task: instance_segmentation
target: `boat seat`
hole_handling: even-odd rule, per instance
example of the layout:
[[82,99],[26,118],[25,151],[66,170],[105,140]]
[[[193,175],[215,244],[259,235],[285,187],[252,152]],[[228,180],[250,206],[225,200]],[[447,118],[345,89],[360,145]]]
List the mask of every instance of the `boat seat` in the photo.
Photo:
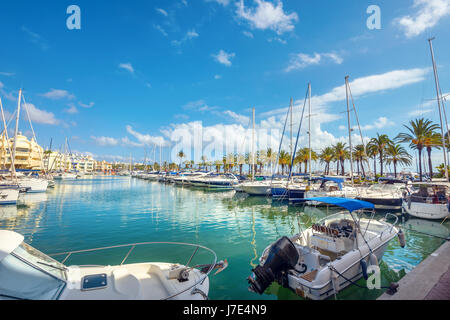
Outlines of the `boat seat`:
[[135,299],[138,295],[140,291],[140,281],[133,275],[129,273],[127,269],[122,267],[122,268],[115,269],[112,273],[112,276],[115,290],[119,293],[126,296],[130,299]]

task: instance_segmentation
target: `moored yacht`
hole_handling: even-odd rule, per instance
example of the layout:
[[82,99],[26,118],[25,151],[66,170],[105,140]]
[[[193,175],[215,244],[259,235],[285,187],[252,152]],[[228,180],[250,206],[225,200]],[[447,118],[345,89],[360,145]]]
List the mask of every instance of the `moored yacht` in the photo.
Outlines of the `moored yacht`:
[[311,227],[291,237],[283,237],[266,248],[261,256],[259,265],[253,269],[253,275],[248,278],[250,290],[262,294],[271,283],[276,281],[281,285],[291,289],[299,296],[316,300],[322,300],[336,294],[363,276],[367,279],[368,265],[378,267],[378,262],[382,257],[389,242],[399,233],[400,246],[404,247],[404,234],[395,227],[397,220],[392,224],[385,221],[379,221],[361,216],[364,209],[371,209],[373,214],[374,204],[354,199],[336,198],[314,198],[313,200],[344,208],[346,211],[328,216]]
[[367,188],[359,188],[359,192],[357,198],[358,199],[369,202],[374,204],[376,209],[391,209],[396,210],[401,209],[402,205],[403,191],[404,193],[406,187],[405,183],[396,183],[382,182],[377,184],[374,184]]
[[[214,269],[219,269],[216,273],[222,271],[227,265],[226,261],[217,262],[216,255],[211,249],[198,245],[179,243],[139,243],[127,245],[62,253],[53,256],[61,256],[66,258],[60,262],[26,244],[22,235],[11,231],[0,230],[0,300],[140,300],[206,300],[209,293],[209,274]],[[135,246],[156,245],[162,244],[185,246],[187,257],[190,257],[187,264],[150,262],[127,264],[125,262]],[[67,266],[63,263],[70,257],[76,254],[97,252],[120,247],[130,247],[128,253],[119,265],[111,266]],[[204,250],[212,256],[213,263],[191,266],[188,265],[198,250]]]
[[[350,198],[356,198],[358,195],[358,189],[354,187],[350,186],[344,184],[345,180],[343,178],[331,177],[323,177],[315,179],[321,182],[320,186],[316,189],[305,190],[304,197],[306,198],[327,197]],[[310,203],[317,204],[316,202],[312,201],[307,201]]]
[[443,219],[450,216],[449,195],[449,183],[436,183],[416,183],[412,184],[412,191],[408,185],[407,192],[408,192],[403,199],[402,206],[403,211],[414,217],[428,219]]
[[270,181],[262,180],[264,181],[253,181],[243,182],[240,186],[244,192],[245,192],[250,195],[255,196],[270,196],[271,194],[271,185]]

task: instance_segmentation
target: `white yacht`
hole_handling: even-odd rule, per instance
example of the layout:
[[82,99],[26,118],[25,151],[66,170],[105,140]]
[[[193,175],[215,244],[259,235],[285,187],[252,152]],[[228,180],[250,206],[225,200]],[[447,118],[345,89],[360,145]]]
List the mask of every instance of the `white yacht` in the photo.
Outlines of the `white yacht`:
[[440,183],[434,182],[436,183],[415,183],[406,187],[407,193],[403,199],[402,210],[408,214],[414,217],[426,219],[443,219],[450,216],[449,193],[449,184],[444,182]]
[[19,187],[26,189],[26,192],[33,193],[46,192],[49,182],[47,179],[28,177],[24,177],[26,178],[19,178],[18,181]]
[[[327,217],[311,227],[289,238],[283,237],[265,249],[260,259],[260,265],[253,269],[253,275],[248,278],[250,290],[262,294],[271,283],[275,281],[292,290],[299,296],[316,300],[322,300],[336,294],[351,284],[347,279],[354,282],[363,277],[367,279],[367,270],[369,265],[377,265],[390,241],[399,233],[400,246],[404,247],[404,234],[395,227],[397,220],[392,224],[385,221],[379,221],[373,220],[373,204],[355,199],[335,198],[315,198],[314,200],[341,207],[347,210]],[[372,215],[369,219],[362,217],[362,209],[372,209]]]
[[16,204],[18,199],[19,193],[19,186],[15,185],[0,185],[0,205]]
[[[227,261],[217,262],[216,254],[210,249],[199,245],[176,243],[142,243],[70,252],[56,255],[65,256],[61,263],[25,243],[23,235],[10,231],[0,229],[0,300],[122,300],[206,300],[209,293],[209,274],[214,269],[219,269],[216,274],[227,267]],[[130,264],[124,263],[135,246],[151,245],[168,244],[186,246],[187,257],[192,256],[186,264],[149,262]],[[118,247],[127,247],[131,248],[120,265],[110,266],[67,266],[63,263],[70,257],[76,254],[97,252]],[[204,250],[213,257],[213,263],[204,265],[188,266],[198,249]]]
[[77,174],[69,172],[62,172],[64,173],[59,173],[54,176],[54,180],[73,180],[77,179]]
[[[318,180],[322,181],[321,185],[316,189],[309,190],[305,190],[304,197],[306,198],[327,197],[350,198],[356,198],[358,195],[358,189],[354,187],[345,185],[344,182],[345,180],[343,178],[329,177],[324,177],[322,178],[318,178]],[[308,201],[308,203],[317,204],[316,202],[312,201]]]
[[238,179],[234,175],[230,173],[226,174],[221,174],[209,173],[208,175],[193,178],[189,180],[192,186],[209,188],[210,189],[233,189],[235,185],[239,183]]
[[402,208],[402,203],[403,193],[405,190],[406,184],[402,182],[396,183],[381,182],[381,183],[374,184],[367,188],[359,188],[357,199],[369,202],[374,204],[376,209],[387,209],[398,210]]
[[243,191],[250,195],[255,196],[270,196],[271,194],[271,186],[272,188],[270,181],[264,181],[266,180],[262,181],[252,181],[244,182],[240,185]]

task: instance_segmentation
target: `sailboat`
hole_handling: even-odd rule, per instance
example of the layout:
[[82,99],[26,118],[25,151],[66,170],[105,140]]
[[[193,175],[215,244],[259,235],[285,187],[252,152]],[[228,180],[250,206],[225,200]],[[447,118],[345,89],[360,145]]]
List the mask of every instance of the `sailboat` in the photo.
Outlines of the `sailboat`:
[[[17,182],[17,177],[11,173],[11,180],[15,181],[15,183],[10,182],[3,177],[1,177],[0,184],[0,205],[16,204],[19,196],[19,186]],[[7,143],[7,147],[3,146],[2,150],[4,150],[10,154],[11,154],[11,150],[10,146],[9,141],[4,113],[1,98],[0,99],[0,105],[3,123],[4,127],[4,131],[1,137],[3,144]],[[11,167],[14,167],[14,158],[11,158]]]
[[[26,191],[31,193],[44,192],[47,190],[48,185],[48,181],[47,179],[31,177],[26,175],[25,177],[21,177],[17,179],[19,187],[25,189]],[[22,92],[22,88],[19,91],[18,103],[16,115],[16,124],[15,129],[14,142],[12,150],[12,159],[16,159],[16,151],[18,132],[20,113],[21,108]],[[34,129],[33,129],[26,105],[25,103],[25,110],[28,116],[29,123],[33,133],[33,138],[36,142],[34,135]],[[13,172],[13,176],[17,177],[15,165],[10,168]],[[42,153],[39,153],[41,160],[42,165],[43,163]]]
[[255,123],[255,107],[252,110],[252,134],[251,169],[252,176],[251,177],[251,181],[241,183],[239,186],[244,192],[252,196],[266,196],[271,194],[271,186],[269,181],[255,181],[255,153],[254,149]]

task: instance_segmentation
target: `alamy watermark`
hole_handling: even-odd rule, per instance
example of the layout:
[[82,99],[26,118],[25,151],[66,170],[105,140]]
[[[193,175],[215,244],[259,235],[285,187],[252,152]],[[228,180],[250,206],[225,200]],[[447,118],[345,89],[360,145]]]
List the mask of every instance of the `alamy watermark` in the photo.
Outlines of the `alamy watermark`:
[[75,5],[71,5],[67,7],[67,9],[66,13],[70,15],[67,19],[66,21],[66,25],[69,30],[80,30],[81,28],[81,10],[79,6]]
[[381,10],[379,6],[375,5],[371,5],[367,8],[366,13],[371,15],[367,18],[366,24],[368,29],[372,30],[376,29],[377,30],[381,29]]

